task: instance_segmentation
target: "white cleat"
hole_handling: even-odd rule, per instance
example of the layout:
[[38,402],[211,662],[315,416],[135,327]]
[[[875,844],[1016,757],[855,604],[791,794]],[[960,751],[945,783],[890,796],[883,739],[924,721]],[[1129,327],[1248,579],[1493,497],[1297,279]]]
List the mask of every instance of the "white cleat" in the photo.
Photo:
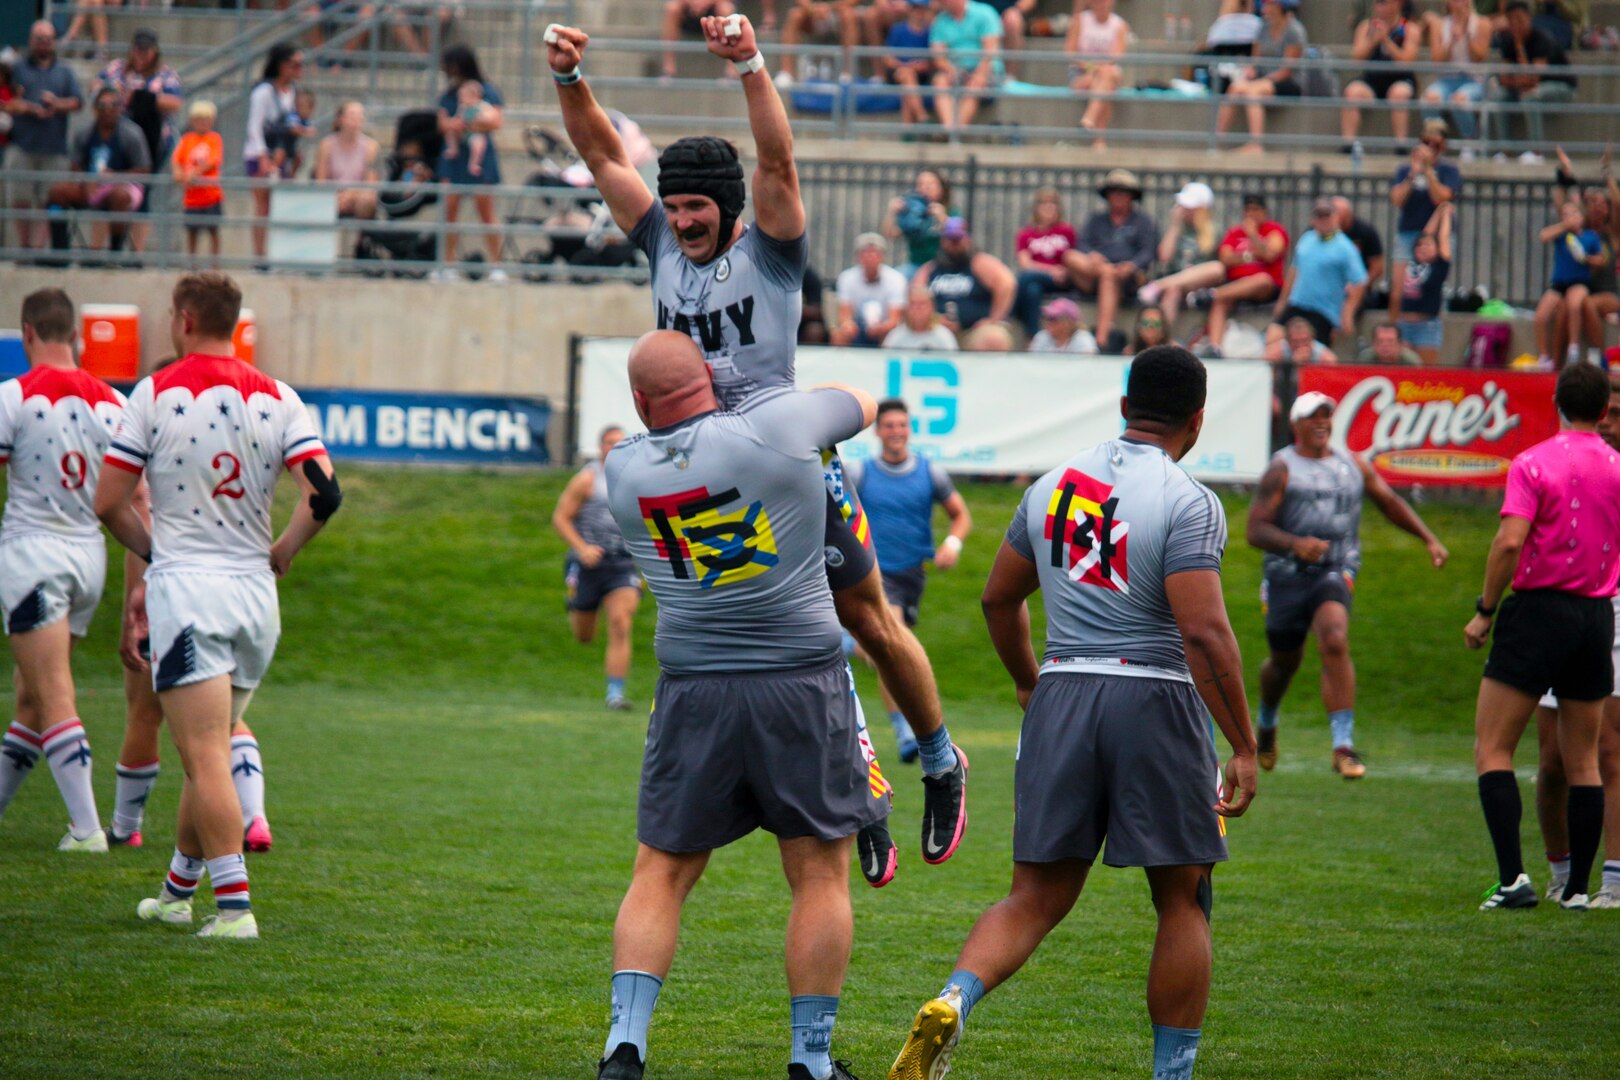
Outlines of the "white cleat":
[[190,925],[193,921],[191,899],[165,900],[158,898],[145,898],[139,902],[136,913],[139,918],[146,921],[154,921],[172,924],[181,924]]
[[1549,884],[1544,898],[1549,902],[1557,903],[1561,901],[1564,889],[1568,880],[1567,876],[1553,878]]
[[196,936],[200,938],[220,938],[255,939],[259,937],[256,920],[252,912],[248,911],[239,916],[229,919],[219,916],[210,916],[206,918]]
[[82,839],[75,837],[71,828],[58,844],[57,850],[65,852],[105,853],[109,850],[106,833],[99,828],[90,835]]
[[1563,910],[1584,912],[1589,909],[1590,903],[1588,895],[1583,892],[1559,901],[1560,906]]
[[1596,893],[1591,895],[1588,907],[1596,910],[1609,909],[1620,909],[1620,886],[1614,885],[1604,885]]

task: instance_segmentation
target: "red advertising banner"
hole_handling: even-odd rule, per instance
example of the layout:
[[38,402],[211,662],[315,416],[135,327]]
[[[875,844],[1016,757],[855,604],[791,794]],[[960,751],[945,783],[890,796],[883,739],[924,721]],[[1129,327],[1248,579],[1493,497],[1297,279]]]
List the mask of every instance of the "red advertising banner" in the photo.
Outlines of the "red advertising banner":
[[1520,452],[1556,433],[1559,425],[1553,397],[1556,376],[1549,373],[1492,372],[1463,369],[1312,365],[1299,369],[1299,392],[1321,391],[1339,403],[1334,416],[1334,443],[1368,459],[1390,484],[1406,486],[1417,484],[1503,488],[1511,460]]

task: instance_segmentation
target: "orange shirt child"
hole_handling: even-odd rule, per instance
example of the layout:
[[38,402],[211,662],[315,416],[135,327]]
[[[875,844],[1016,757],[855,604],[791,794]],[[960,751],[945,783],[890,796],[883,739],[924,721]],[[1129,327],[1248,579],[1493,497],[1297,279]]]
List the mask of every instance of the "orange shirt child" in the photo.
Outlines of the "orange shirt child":
[[190,174],[191,179],[184,184],[183,207],[188,210],[208,208],[223,202],[223,192],[218,182],[223,158],[223,142],[219,132],[200,133],[188,130],[181,136],[173,156],[173,163]]

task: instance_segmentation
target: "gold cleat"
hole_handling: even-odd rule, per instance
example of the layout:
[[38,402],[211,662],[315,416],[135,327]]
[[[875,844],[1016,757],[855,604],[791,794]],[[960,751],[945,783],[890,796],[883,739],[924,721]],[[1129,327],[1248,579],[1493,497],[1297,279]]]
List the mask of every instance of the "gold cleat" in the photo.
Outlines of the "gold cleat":
[[1258,763],[1263,770],[1270,771],[1274,769],[1278,761],[1277,740],[1277,728],[1257,728]]
[[959,992],[952,986],[944,995],[927,1003],[920,1009],[906,1042],[888,1074],[888,1080],[942,1080],[950,1070],[950,1057],[957,1044],[961,1029]]
[[1345,747],[1335,748],[1333,753],[1332,766],[1334,771],[1347,780],[1357,780],[1365,776],[1367,770],[1359,755],[1353,748]]

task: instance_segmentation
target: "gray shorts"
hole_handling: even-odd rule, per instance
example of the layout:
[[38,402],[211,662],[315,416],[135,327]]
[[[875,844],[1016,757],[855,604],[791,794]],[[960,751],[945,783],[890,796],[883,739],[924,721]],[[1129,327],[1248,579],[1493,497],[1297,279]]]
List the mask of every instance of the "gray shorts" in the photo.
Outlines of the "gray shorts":
[[908,627],[916,627],[920,616],[920,604],[926,585],[926,568],[920,565],[908,570],[893,572],[883,571],[880,576],[884,593],[889,603],[901,609],[903,620]]
[[1349,610],[1352,606],[1355,572],[1344,568],[1264,574],[1261,587],[1261,603],[1268,643],[1276,652],[1291,652],[1302,648],[1310,631],[1316,611],[1327,602],[1339,603]]
[[860,743],[853,680],[842,656],[821,665],[800,669],[690,676],[660,675],[648,730],[638,805],[638,839],[656,850],[675,853],[713,851],[761,827],[782,839],[812,836],[828,841],[845,838],[888,815],[889,801],[882,777],[869,763]]
[[[32,172],[67,172],[70,168],[70,159],[65,155],[36,154],[9,145],[4,150],[3,163],[5,172],[23,171]],[[5,206],[27,205],[37,209],[47,206],[50,181],[32,178],[19,178],[5,181],[3,197]]]
[[1220,820],[1214,808],[1218,795],[1218,760],[1204,705],[1191,685],[1174,680],[1056,672],[1042,675],[1024,715],[1016,770],[1014,860],[1041,864],[1066,859],[1095,860],[1106,839],[1105,864],[1115,867],[1197,865],[1226,861],[1228,855]]

